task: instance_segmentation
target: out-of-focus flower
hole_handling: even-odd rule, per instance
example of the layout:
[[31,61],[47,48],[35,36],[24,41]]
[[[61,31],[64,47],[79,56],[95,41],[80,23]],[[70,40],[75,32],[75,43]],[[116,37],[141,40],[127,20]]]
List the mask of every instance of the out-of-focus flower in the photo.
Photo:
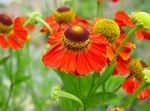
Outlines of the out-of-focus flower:
[[85,28],[82,26],[77,25],[70,27],[65,31],[55,32],[50,38],[49,36],[48,43],[51,44],[52,44],[52,46],[44,55],[42,59],[43,63],[47,66],[49,66],[64,71],[73,73],[77,75],[85,75],[93,71],[99,70],[102,70],[105,65],[107,64],[106,51],[106,47],[108,44],[108,43],[104,37],[97,33],[92,33],[90,32]]
[[[110,1],[115,3],[119,2],[119,0],[109,0]],[[99,2],[108,1],[108,0],[96,0],[96,2]]]
[[[126,36],[128,34],[126,33],[125,33],[122,29],[120,33],[120,29],[118,25],[115,21],[106,19],[97,19],[99,18],[96,19],[97,21],[94,26],[93,31],[96,32],[97,32],[104,36],[109,41],[110,45],[108,46],[107,47],[107,56],[110,62],[112,60],[119,46],[122,42]],[[117,56],[117,65],[114,71],[115,74],[121,74],[123,75],[128,73],[129,71],[127,67],[127,63],[129,62],[130,57],[130,53],[135,46],[131,41],[127,41],[127,42],[124,46],[122,51],[121,49],[121,53],[120,51],[118,58]]]
[[14,20],[14,21],[8,16],[4,14],[0,14],[0,46],[4,48],[12,47],[10,48],[15,49],[17,49],[22,48],[25,42],[26,42],[27,36],[27,32],[23,26],[22,19],[19,17]]
[[[144,62],[139,59],[134,59],[129,63],[130,75],[128,79],[127,77],[127,81],[126,79],[122,86],[125,91],[129,94],[132,94],[135,90],[136,92],[136,90],[144,80],[144,78],[142,74],[143,71],[146,66],[147,68],[147,66]],[[137,97],[142,100],[144,100],[146,98],[150,97],[150,90],[147,86],[140,94],[139,93]]]
[[[83,19],[77,16],[75,16],[75,12],[71,9],[67,7],[61,7],[57,9],[52,16],[49,16],[45,18],[45,21],[49,24],[53,31],[54,32],[56,32],[60,30],[61,29],[65,30],[66,29],[70,26],[73,25],[80,25],[86,27],[90,26],[92,25],[91,21]],[[45,27],[44,26],[41,30],[41,32],[48,32],[47,28]]]
[[[136,24],[138,20],[135,21],[135,17],[136,19],[135,14],[133,14],[134,17],[130,17],[123,11],[119,11],[117,12],[116,12],[115,16],[115,20],[119,25],[120,27],[125,26],[129,26],[127,27],[133,28]],[[144,29],[145,30],[140,29],[136,31],[135,34],[138,40],[143,40],[144,38],[146,39],[150,39],[150,32],[148,32],[148,31]],[[145,38],[145,32],[147,35]],[[139,21],[141,21],[140,19]],[[146,24],[145,22],[144,24]]]
[[117,108],[112,108],[108,111],[125,111],[125,109],[121,107],[115,107]]
[[119,2],[119,0],[110,0],[115,3]]

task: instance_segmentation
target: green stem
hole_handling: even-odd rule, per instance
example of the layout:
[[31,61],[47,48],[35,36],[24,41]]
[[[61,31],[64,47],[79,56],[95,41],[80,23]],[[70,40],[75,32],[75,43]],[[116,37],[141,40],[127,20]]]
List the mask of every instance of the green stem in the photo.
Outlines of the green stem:
[[122,10],[126,0],[121,0],[120,3],[118,10]]
[[122,43],[117,50],[110,64],[114,63],[117,57],[125,44],[134,34],[136,31],[142,27],[142,25],[136,25],[135,27],[131,29],[125,38]]
[[52,30],[48,24],[42,19],[40,17],[36,17],[35,20],[45,26],[49,31],[49,35],[52,35]]
[[39,14],[41,13],[35,12],[33,13],[32,13],[30,17],[28,17],[24,23],[24,27],[28,25],[30,23],[34,21],[39,23],[43,25],[49,30],[49,34],[51,35],[52,34],[52,30],[50,26],[42,19],[41,19]]
[[26,46],[27,52],[27,57],[29,61],[28,62],[27,68],[30,78],[31,76],[30,81],[26,81],[27,85],[30,87],[32,98],[32,100],[35,106],[35,109],[38,111],[43,111],[43,109],[40,104],[37,98],[37,96],[34,90],[32,78],[32,72],[30,62],[30,55],[29,44],[28,42]]
[[30,23],[31,19],[29,16],[25,21],[23,25],[25,27]]
[[96,17],[99,17],[100,13],[100,2],[97,2],[97,12]]
[[73,100],[80,104],[81,108],[81,110],[79,111],[84,111],[84,106],[82,101],[77,97],[69,93],[64,91],[60,91],[59,96],[60,94],[60,98],[61,97],[67,98]]
[[14,80],[13,75],[13,69],[12,71],[13,66],[12,55],[12,49],[9,49],[10,54],[10,58],[9,71],[10,69],[9,73],[11,73],[7,75],[9,75],[9,78],[11,83],[9,91],[8,97],[4,105],[4,111],[7,111],[8,109],[9,103],[12,96],[13,91],[14,87],[14,85],[13,81],[14,83],[13,78]]
[[100,17],[98,16],[103,17],[103,2],[101,1],[102,2],[97,2],[97,17]]
[[147,86],[150,85],[146,82],[143,82],[133,94],[129,96],[129,97],[122,106],[122,107],[126,109],[136,98],[139,93]]

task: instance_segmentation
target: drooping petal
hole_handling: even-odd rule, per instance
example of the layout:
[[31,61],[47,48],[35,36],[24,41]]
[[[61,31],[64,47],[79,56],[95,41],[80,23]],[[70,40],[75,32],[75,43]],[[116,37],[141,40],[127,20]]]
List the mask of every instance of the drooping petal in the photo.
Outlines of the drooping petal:
[[16,49],[24,47],[23,46],[23,42],[17,38],[17,36],[13,34],[8,35],[8,36],[7,40],[8,38],[8,43],[11,48]]
[[4,48],[8,48],[8,44],[3,34],[0,34],[0,46],[2,46]]
[[23,28],[22,24],[23,26],[21,19],[22,21],[22,19],[18,17],[18,19],[17,17],[14,21],[14,31],[17,37],[21,39],[21,40],[25,42],[27,38],[27,31]]
[[122,25],[126,25],[130,27],[133,27],[135,25],[134,22],[132,22],[131,18],[123,11],[119,11],[115,13],[115,19],[117,23],[121,23]]
[[59,44],[54,46],[46,52],[43,56],[42,60],[45,65],[51,67],[55,68],[59,68],[59,67],[61,63],[63,58],[66,51],[62,48],[62,44]]
[[137,30],[135,33],[136,36],[138,40],[143,40],[144,38],[144,36],[142,30]]

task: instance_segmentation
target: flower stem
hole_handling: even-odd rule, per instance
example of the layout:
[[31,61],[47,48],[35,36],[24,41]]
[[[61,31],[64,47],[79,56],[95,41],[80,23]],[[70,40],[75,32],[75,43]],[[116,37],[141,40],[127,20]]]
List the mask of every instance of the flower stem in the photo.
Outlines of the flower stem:
[[142,27],[142,25],[136,25],[135,27],[131,29],[125,38],[122,43],[117,50],[111,62],[111,64],[115,62],[116,59],[119,54],[119,53],[122,49],[126,42],[133,36],[136,31]]
[[40,17],[36,17],[35,20],[46,27],[49,31],[49,35],[52,35],[52,30],[50,26],[42,19]]
[[80,104],[81,108],[81,110],[79,111],[84,111],[84,106],[82,101],[77,97],[69,93],[64,91],[60,91],[60,95],[59,93],[60,97],[62,97],[67,98],[75,101]]
[[100,2],[97,2],[97,15],[95,16],[99,17],[100,11],[99,12],[100,8]]
[[30,23],[39,23],[43,25],[49,30],[49,34],[51,35],[52,34],[52,30],[50,26],[40,17],[40,13],[38,12],[34,12],[30,15],[32,16],[29,16],[26,20],[23,25],[24,25],[24,27],[28,25]]
[[12,71],[13,66],[12,55],[12,49],[9,50],[10,54],[10,61],[9,68],[10,72],[9,70],[10,75],[9,73],[9,78],[11,83],[9,91],[8,97],[4,105],[4,111],[7,111],[8,109],[9,103],[12,96],[13,91],[14,87],[14,82],[13,78],[14,80],[13,73],[13,69]]
[[133,94],[129,96],[129,97],[122,106],[122,107],[126,109],[135,99],[138,94],[147,86],[150,85],[146,82],[143,82]]

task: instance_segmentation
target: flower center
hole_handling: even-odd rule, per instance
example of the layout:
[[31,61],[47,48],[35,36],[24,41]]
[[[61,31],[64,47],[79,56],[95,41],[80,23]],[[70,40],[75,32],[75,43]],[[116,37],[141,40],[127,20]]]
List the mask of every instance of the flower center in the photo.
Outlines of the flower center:
[[13,25],[12,19],[8,16],[4,14],[0,14],[0,33],[9,33],[12,28],[12,23]]
[[62,12],[70,11],[71,9],[68,7],[61,7],[56,10],[61,13]]
[[76,25],[78,26],[73,26],[68,28],[64,33],[63,38],[63,42],[65,47],[70,50],[77,51],[85,50],[88,46],[90,44],[90,40],[89,35],[90,35],[87,29],[81,26],[80,26]]
[[99,33],[105,37],[106,37],[107,40],[111,43],[112,43],[119,37],[120,33],[120,29],[118,25],[115,21],[107,19],[104,19],[97,21],[95,25],[94,26],[94,32],[98,32]]
[[136,80],[143,81],[143,77],[142,73],[145,67],[147,67],[147,66],[144,62],[139,59],[134,59],[129,63],[129,67],[131,76],[133,76]]
[[54,13],[54,16],[57,23],[71,23],[75,15],[75,12],[71,9],[68,7],[62,7],[58,8]]

